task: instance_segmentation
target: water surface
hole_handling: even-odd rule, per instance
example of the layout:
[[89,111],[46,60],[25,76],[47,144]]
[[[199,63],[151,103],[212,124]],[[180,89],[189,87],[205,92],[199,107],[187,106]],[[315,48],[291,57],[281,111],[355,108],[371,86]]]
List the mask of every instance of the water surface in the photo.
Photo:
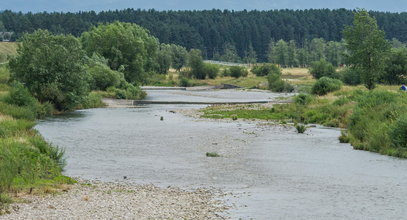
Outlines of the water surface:
[[[161,186],[174,185],[184,187],[216,187],[235,194],[225,198],[237,206],[228,213],[232,218],[255,219],[406,219],[407,195],[407,161],[363,151],[354,151],[349,144],[340,144],[337,139],[340,133],[337,129],[316,128],[308,129],[306,134],[297,134],[293,128],[248,121],[224,121],[195,119],[172,113],[173,109],[200,108],[204,106],[176,105],[150,105],[139,108],[93,109],[80,111],[42,121],[36,128],[50,141],[66,149],[67,163],[65,174],[88,179],[98,179],[108,181],[130,181],[138,183],[151,183]],[[197,92],[185,91],[165,91],[149,92],[149,100],[172,100],[176,99],[189,100],[203,99],[213,101],[230,97],[239,101],[273,99],[279,96],[272,93],[259,92],[249,93],[234,90]],[[206,152],[217,152],[223,156],[218,158],[209,158],[205,156]]]

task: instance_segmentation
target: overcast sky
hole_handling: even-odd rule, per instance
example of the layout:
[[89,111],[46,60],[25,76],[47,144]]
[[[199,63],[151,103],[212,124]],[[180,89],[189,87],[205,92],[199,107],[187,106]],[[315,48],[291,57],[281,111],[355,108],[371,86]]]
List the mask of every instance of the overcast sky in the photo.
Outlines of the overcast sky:
[[152,8],[159,10],[191,10],[215,9],[251,10],[255,9],[259,10],[282,9],[298,9],[321,8],[328,8],[332,9],[343,8],[353,9],[358,8],[364,8],[370,10],[398,12],[407,12],[407,0],[318,0],[0,0],[0,10],[9,9],[13,11],[33,12],[46,11],[86,11],[93,10],[95,11],[131,8],[151,9]]

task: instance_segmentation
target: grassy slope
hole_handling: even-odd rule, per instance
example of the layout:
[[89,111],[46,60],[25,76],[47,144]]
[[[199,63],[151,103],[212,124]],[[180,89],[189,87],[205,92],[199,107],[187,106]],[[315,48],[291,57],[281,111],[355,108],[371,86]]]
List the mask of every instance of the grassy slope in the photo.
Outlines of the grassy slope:
[[10,56],[16,55],[17,51],[16,52],[18,44],[15,42],[0,42],[0,63],[3,63],[7,61],[7,57]]
[[33,129],[35,122],[36,114],[33,110],[32,106],[18,106],[8,103],[6,99],[11,88],[7,84],[9,74],[6,68],[0,66],[0,214],[5,211],[8,203],[12,202],[16,195],[27,193],[50,193],[57,192],[64,184],[73,183],[73,180],[61,174],[63,164],[61,159],[63,152],[59,149],[46,143],[39,133]]

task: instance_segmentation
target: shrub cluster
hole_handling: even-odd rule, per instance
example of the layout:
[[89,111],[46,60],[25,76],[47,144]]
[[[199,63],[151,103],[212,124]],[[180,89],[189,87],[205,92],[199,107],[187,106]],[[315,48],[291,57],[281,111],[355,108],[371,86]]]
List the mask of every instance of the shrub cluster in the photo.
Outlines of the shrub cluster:
[[270,74],[274,74],[281,75],[282,73],[281,68],[274,64],[266,64],[264,65],[260,65],[254,66],[251,71],[251,72],[257,76],[266,76]]
[[338,78],[338,75],[336,74],[336,70],[334,66],[330,63],[322,59],[323,60],[312,62],[310,66],[310,70],[309,70],[311,74],[314,78],[319,79],[323,77]]
[[245,67],[239,66],[232,66],[223,70],[223,76],[230,76],[235,78],[246,77],[247,77],[248,73],[248,71]]
[[339,90],[342,86],[342,82],[340,80],[334,79],[327,77],[322,77],[313,85],[312,90],[312,94],[318,95],[323,96],[321,95],[326,95],[327,93]]
[[267,76],[268,82],[268,86],[271,91],[276,92],[292,92],[294,91],[294,87],[292,85],[285,81],[281,79],[281,75],[274,73],[275,74],[270,74]]

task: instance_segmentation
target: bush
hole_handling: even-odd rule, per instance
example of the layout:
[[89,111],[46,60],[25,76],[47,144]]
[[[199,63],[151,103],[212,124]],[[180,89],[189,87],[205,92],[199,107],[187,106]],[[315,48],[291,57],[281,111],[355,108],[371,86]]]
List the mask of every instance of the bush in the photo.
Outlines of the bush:
[[229,69],[229,73],[231,77],[237,78],[242,77],[246,77],[248,74],[248,72],[246,68],[245,67],[237,66],[231,66]]
[[407,150],[407,114],[404,114],[390,127],[389,132],[390,139],[393,147],[397,148],[401,148]]
[[87,71],[89,72],[91,79],[91,88],[94,90],[105,90],[109,87],[114,86],[114,87],[118,87],[123,80],[124,82],[124,76],[122,73],[115,71],[111,70],[108,66],[104,65],[95,65],[93,66],[88,68]]
[[8,96],[5,97],[5,102],[9,104],[20,106],[31,106],[36,104],[38,102],[37,101],[24,86],[20,83],[14,83],[14,84],[10,91]]
[[[33,114],[28,114],[27,117],[22,117],[28,119],[33,119],[31,115],[34,115],[34,118],[41,118],[53,114],[54,108],[52,104],[48,102],[43,103],[45,104],[40,104],[21,83],[14,83],[13,87],[10,90],[9,94],[4,97],[4,101],[9,104],[20,107],[23,107],[18,111],[21,112],[26,111],[22,109],[26,109],[29,111],[33,113]],[[16,116],[16,113],[9,113],[12,115]],[[10,106],[3,110],[7,110]],[[17,118],[21,118],[18,115]]]
[[341,132],[341,136],[338,138],[340,143],[349,143],[350,141],[350,139],[347,133],[348,132],[346,132],[342,130]]
[[88,76],[85,70],[85,54],[78,39],[71,35],[54,35],[45,30],[38,30],[31,34],[25,34],[21,39],[22,42],[17,50],[18,55],[9,61],[9,66],[12,73],[12,78],[24,83],[33,96],[38,99],[41,103],[50,102],[59,110],[70,110],[76,106],[88,93]]
[[306,130],[306,126],[301,124],[298,124],[294,127],[296,127],[297,132],[301,134],[305,132]]
[[84,109],[95,108],[104,107],[105,105],[102,100],[102,95],[94,92],[92,92],[86,97],[85,97],[81,104],[76,108],[80,109]]
[[312,90],[312,94],[321,95],[319,96],[325,95],[330,92],[336,91],[342,88],[342,82],[339,80],[326,77],[322,77],[313,85]]
[[64,155],[65,151],[57,146],[53,146],[49,144],[40,136],[37,135],[30,138],[29,141],[32,145],[34,147],[38,149],[40,153],[47,156],[53,160],[55,161],[55,162],[60,168],[62,170],[66,163],[65,162]]
[[264,64],[266,65],[254,66],[251,71],[251,72],[255,74],[257,76],[266,76],[270,74],[273,74],[282,75],[282,73],[281,68],[274,64]]
[[114,94],[114,97],[118,99],[132,99],[136,100],[143,99],[146,95],[146,93],[140,89],[140,87],[127,83],[123,89],[113,87],[109,87],[107,90],[108,93],[113,94]]
[[214,64],[204,63],[203,67],[203,71],[205,72],[207,77],[211,79],[215,79],[217,77],[219,70],[219,66]]
[[310,68],[310,72],[313,77],[317,79],[319,79],[323,77],[337,78],[337,76],[335,68],[332,64],[322,59],[320,61],[316,61],[311,63]]
[[313,101],[314,97],[308,94],[307,94],[302,93],[298,95],[294,98],[294,102],[297,104],[302,105],[307,105]]
[[187,87],[191,86],[191,85],[190,81],[186,78],[185,77],[181,77],[179,81],[181,87]]
[[361,79],[360,74],[357,70],[350,68],[344,68],[340,73],[341,77],[342,75],[342,80],[345,84],[350,85],[357,85],[361,84]]
[[281,76],[277,74],[272,74],[268,75],[268,85],[270,90],[274,92],[290,92],[294,91],[294,87],[292,85],[281,79]]

